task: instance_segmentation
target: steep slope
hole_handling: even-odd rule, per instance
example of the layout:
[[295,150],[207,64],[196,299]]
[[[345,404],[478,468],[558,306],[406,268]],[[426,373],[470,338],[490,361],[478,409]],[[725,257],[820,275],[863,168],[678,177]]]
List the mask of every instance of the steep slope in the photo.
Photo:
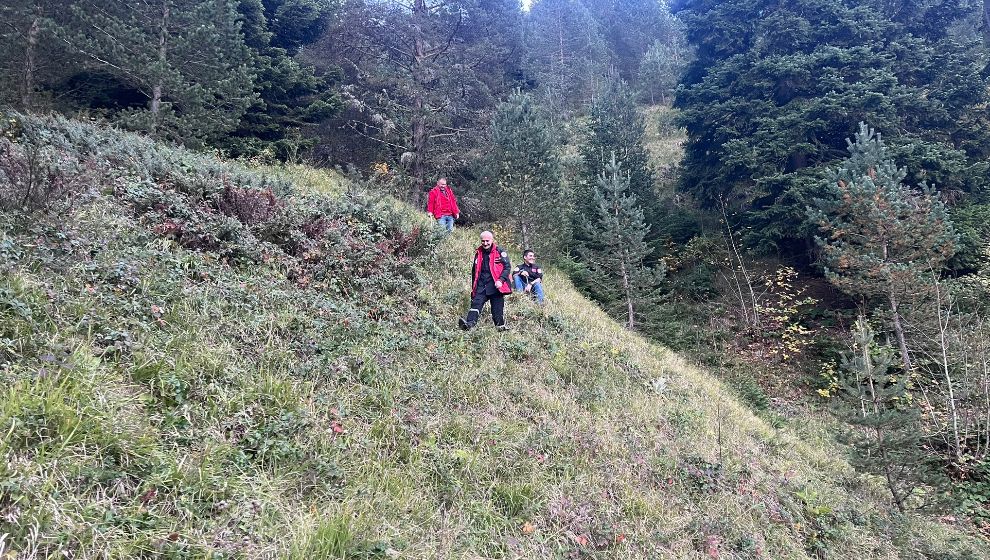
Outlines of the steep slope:
[[974,558],[990,556],[990,547],[959,528],[891,512],[880,485],[855,475],[834,450],[763,423],[716,381],[668,351],[620,328],[552,271],[547,278],[550,302],[544,310],[520,299],[507,304],[511,331],[502,334],[487,326],[462,334],[454,325],[463,310],[473,237],[469,231],[439,238],[421,213],[367,194],[338,176],[305,169],[248,169],[80,123],[16,116],[3,129],[7,176],[46,161],[39,187],[49,196],[31,213],[9,210],[0,216],[0,486],[0,557],[349,558]]

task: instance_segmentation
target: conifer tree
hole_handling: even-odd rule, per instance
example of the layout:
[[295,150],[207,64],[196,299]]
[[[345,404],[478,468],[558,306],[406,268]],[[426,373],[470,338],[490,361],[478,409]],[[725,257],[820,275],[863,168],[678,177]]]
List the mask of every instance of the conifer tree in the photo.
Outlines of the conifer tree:
[[236,6],[229,0],[181,0],[125,1],[108,4],[91,0],[80,0],[71,6],[76,22],[69,40],[73,47],[85,55],[91,67],[112,74],[120,84],[138,93],[147,100],[146,108],[124,110],[116,116],[126,126],[195,146],[217,139],[235,127],[246,110],[255,100],[249,52],[244,42]]
[[[657,201],[654,185],[654,177],[643,142],[645,123],[636,106],[634,92],[624,80],[613,77],[604,86],[591,108],[587,143],[581,146],[581,152],[587,184],[593,185],[614,157],[628,176],[630,193],[635,195],[640,206],[646,213],[648,221],[655,209]],[[592,187],[585,190],[582,194],[585,199],[580,204],[585,208],[594,208],[593,191]]]
[[565,250],[571,238],[570,219],[572,208],[571,196],[562,181],[557,149],[544,118],[530,95],[517,90],[508,100],[497,107],[492,127],[493,150],[488,171],[492,188],[491,198],[498,206],[498,219],[513,222],[518,230],[524,246],[553,253]]
[[5,102],[25,110],[37,109],[39,104],[39,93],[44,81],[54,75],[58,65],[64,58],[65,53],[58,36],[65,24],[64,5],[56,0],[9,0],[0,7],[0,78],[0,103]]
[[630,176],[622,171],[621,165],[613,154],[599,177],[594,195],[595,211],[584,223],[584,233],[588,241],[583,244],[581,252],[594,278],[589,289],[610,310],[624,317],[627,329],[634,330],[640,323],[644,307],[655,301],[659,283],[665,274],[661,264],[650,268],[646,262],[652,251],[646,240],[650,229],[636,195],[630,191]]
[[255,101],[246,111],[237,127],[222,139],[219,145],[234,156],[253,155],[269,151],[280,159],[285,159],[316,143],[311,137],[304,137],[302,132],[336,113],[340,107],[340,102],[328,80],[316,75],[313,67],[299,63],[296,56],[302,48],[318,40],[329,24],[336,4],[328,0],[237,0],[242,34],[250,54],[250,71],[256,75],[254,87],[258,95]]
[[976,42],[951,35],[954,26],[979,8],[976,3],[951,0],[904,2],[817,0],[782,2],[774,0],[677,0],[675,13],[685,22],[688,39],[697,52],[685,73],[676,100],[688,136],[680,177],[682,189],[710,208],[725,202],[744,215],[748,246],[764,252],[810,257],[814,230],[804,211],[817,190],[825,170],[843,158],[844,139],[855,132],[855,123],[864,120],[889,132],[886,137],[898,162],[911,170],[913,184],[923,176],[941,188],[956,191],[964,203],[982,195],[990,181],[985,167],[990,143],[990,116],[985,109],[990,96],[985,51]]
[[532,5],[527,18],[525,28],[525,44],[526,48],[525,67],[527,75],[537,86],[540,93],[541,103],[547,106],[550,118],[554,121],[583,107],[600,87],[611,57],[610,51],[602,34],[601,26],[581,0],[540,0]]
[[910,499],[926,486],[938,486],[940,480],[931,458],[924,451],[919,410],[912,404],[908,383],[911,375],[904,373],[894,376],[889,372],[896,353],[890,347],[877,345],[872,329],[861,316],[856,323],[853,335],[853,354],[843,358],[843,370],[845,374],[836,407],[838,414],[850,427],[842,436],[843,442],[850,445],[851,463],[857,469],[877,474],[883,478],[897,508],[902,512],[906,510]]
[[911,371],[911,360],[906,341],[900,306],[906,296],[922,288],[933,271],[937,273],[956,250],[955,235],[943,204],[926,188],[918,192],[902,184],[907,171],[895,165],[878,133],[861,122],[854,141],[847,141],[850,156],[832,176],[825,186],[830,197],[815,200],[815,207],[809,209],[809,215],[825,235],[817,240],[821,248],[826,277],[841,290],[848,294],[865,298],[882,297],[888,304],[905,371]]
[[688,61],[688,50],[686,45],[679,41],[661,41],[657,40],[644,55],[640,63],[637,81],[642,92],[641,97],[651,104],[665,104],[670,100],[671,96]]

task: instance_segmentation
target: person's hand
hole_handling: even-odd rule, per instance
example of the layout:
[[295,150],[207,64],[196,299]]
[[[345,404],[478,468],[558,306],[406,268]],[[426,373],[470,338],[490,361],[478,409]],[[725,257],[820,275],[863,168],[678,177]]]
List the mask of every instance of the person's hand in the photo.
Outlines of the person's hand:
[[495,283],[496,288],[501,288],[501,287],[503,284],[504,283],[500,280],[496,280]]
[[455,219],[459,219],[459,213],[455,215]]
[[524,270],[519,273],[521,276],[528,277],[528,272]]
[[525,292],[530,292],[532,286],[530,285],[526,285],[524,289]]

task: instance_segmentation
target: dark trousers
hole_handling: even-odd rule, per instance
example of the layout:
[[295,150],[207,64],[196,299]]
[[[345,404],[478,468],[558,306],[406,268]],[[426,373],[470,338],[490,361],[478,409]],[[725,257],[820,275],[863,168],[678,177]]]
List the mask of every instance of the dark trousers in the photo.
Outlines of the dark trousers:
[[485,303],[490,301],[492,318],[495,326],[501,326],[505,324],[504,315],[504,294],[500,293],[490,295],[480,292],[475,294],[471,301],[471,308],[465,320],[469,326],[474,326],[478,320]]

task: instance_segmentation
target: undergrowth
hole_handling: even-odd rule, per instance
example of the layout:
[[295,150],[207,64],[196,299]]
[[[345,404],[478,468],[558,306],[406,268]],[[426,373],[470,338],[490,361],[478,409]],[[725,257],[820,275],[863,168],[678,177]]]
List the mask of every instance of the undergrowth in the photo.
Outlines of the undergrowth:
[[[420,214],[332,175],[302,168],[253,168],[151,143],[140,137],[70,121],[14,115],[2,133],[16,153],[55,148],[88,171],[45,191],[47,203],[5,206],[0,222],[0,558],[687,558],[974,558],[987,555],[986,545],[962,528],[893,512],[875,481],[859,478],[832,450],[759,420],[720,383],[675,355],[619,328],[552,271],[547,276],[551,302],[543,309],[521,298],[508,303],[509,333],[485,327],[466,334],[452,327],[463,310],[472,239],[462,234],[444,237]],[[6,176],[0,188],[19,193],[28,182]]]

